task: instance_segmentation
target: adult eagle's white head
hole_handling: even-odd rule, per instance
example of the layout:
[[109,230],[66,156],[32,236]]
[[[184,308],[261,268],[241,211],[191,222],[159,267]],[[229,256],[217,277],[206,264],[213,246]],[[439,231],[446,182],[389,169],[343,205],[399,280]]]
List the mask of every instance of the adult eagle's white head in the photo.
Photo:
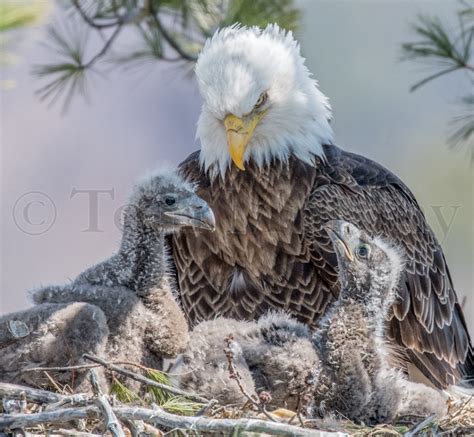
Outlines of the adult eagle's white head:
[[306,66],[297,42],[291,32],[287,32],[276,25],[270,25],[264,29],[235,26],[219,30],[206,43],[196,65],[196,74],[200,92],[204,100],[196,134],[201,143],[201,164],[211,175],[224,174],[233,161],[238,168],[245,170],[245,162],[251,158],[260,166],[275,159],[285,160],[292,154],[309,163],[313,162],[314,155],[322,155],[322,144],[332,142],[332,130],[330,126],[331,110],[328,100],[321,92]]

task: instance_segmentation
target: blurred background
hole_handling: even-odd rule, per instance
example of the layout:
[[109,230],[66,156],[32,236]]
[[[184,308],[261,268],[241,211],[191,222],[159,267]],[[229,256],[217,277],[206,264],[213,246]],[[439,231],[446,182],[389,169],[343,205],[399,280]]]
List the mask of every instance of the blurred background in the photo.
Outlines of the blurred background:
[[[152,59],[148,52],[141,57],[130,47],[140,42],[136,30],[129,26],[121,30],[120,40],[111,45],[107,62],[87,73],[87,98],[75,95],[64,109],[64,94],[51,106],[51,94],[42,102],[37,92],[48,80],[40,80],[31,71],[48,73],[58,60],[58,51],[51,50],[51,27],[75,34],[78,12],[53,2],[24,2],[39,8],[30,18],[1,34],[1,205],[0,314],[22,309],[30,305],[27,291],[46,284],[63,283],[94,263],[111,255],[120,241],[117,212],[124,203],[132,183],[145,172],[162,163],[177,164],[198,147],[194,137],[200,102],[190,63]],[[463,303],[470,330],[474,334],[473,264],[473,175],[469,147],[449,148],[450,122],[460,109],[457,104],[473,84],[463,69],[441,76],[412,93],[409,88],[418,81],[437,72],[431,66],[413,61],[401,62],[402,44],[418,39],[411,26],[421,13],[440,17],[448,30],[458,25],[456,12],[461,5],[454,1],[312,1],[280,2],[298,9],[301,15],[286,14],[287,27],[298,25],[296,32],[309,67],[319,81],[322,91],[330,97],[334,112],[333,125],[338,145],[376,160],[398,174],[413,191],[444,248],[458,294]],[[102,33],[90,31],[87,40],[89,59],[101,51],[114,30],[112,26]],[[176,37],[192,58],[200,45]],[[129,69],[125,54],[140,62]],[[155,48],[157,57],[167,57],[161,46]],[[172,25],[171,18],[164,16],[164,24]],[[200,11],[202,20],[208,17]],[[205,29],[210,32],[213,22]]]

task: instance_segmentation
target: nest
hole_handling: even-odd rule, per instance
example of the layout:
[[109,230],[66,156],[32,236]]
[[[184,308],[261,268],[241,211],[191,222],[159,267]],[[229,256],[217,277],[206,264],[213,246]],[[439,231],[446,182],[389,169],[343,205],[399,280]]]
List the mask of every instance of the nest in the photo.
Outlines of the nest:
[[[271,395],[267,393],[257,399],[249,398],[245,405],[223,406],[212,400],[200,399],[194,393],[187,393],[173,386],[170,376],[162,372],[136,365],[125,368],[104,361],[96,357],[88,356],[96,364],[83,366],[91,375],[91,393],[74,394],[65,386],[55,385],[55,392],[0,382],[0,397],[3,402],[4,414],[0,414],[0,430],[20,430],[35,435],[55,434],[64,435],[103,435],[107,433],[117,437],[129,436],[151,436],[176,435],[177,430],[183,430],[185,435],[208,436],[243,435],[265,434],[269,435],[318,436],[342,435],[367,436],[462,435],[474,435],[474,398],[464,395],[451,395],[448,401],[448,413],[441,420],[434,417],[400,417],[394,423],[370,427],[335,417],[318,420],[305,418],[301,413],[280,409],[267,412],[265,405]],[[103,394],[94,378],[94,366],[106,367],[112,380],[111,394]],[[142,381],[143,392],[139,394],[132,391],[116,375]]]

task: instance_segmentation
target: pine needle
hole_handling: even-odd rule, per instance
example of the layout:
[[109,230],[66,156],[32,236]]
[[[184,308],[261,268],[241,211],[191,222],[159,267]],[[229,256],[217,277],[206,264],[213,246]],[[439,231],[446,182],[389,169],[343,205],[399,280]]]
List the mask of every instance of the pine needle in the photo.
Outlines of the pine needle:
[[[157,387],[148,386],[147,390],[152,397],[154,402],[161,406],[175,397],[174,395],[168,392]],[[153,369],[147,369],[146,376],[151,379],[162,384],[172,386],[171,382],[168,376],[163,372]]]
[[[100,67],[110,61],[126,67],[136,66],[147,70],[154,61],[176,62],[181,60],[184,67],[189,67],[189,62],[194,62],[206,38],[213,34],[216,29],[236,22],[250,26],[255,25],[263,27],[270,23],[277,23],[282,27],[288,29],[296,29],[300,16],[294,0],[231,0],[227,1],[205,0],[177,0],[141,2],[127,0],[103,1],[84,1],[72,0],[68,11],[72,12],[73,22],[65,24],[63,32],[57,31],[59,26],[55,25],[49,32],[47,38],[54,53],[55,59],[51,64],[35,67],[34,72],[38,77],[50,80],[38,92],[40,98],[55,103],[58,99],[63,100],[63,112],[67,109],[73,97],[77,94],[85,94],[87,73],[94,67],[94,71],[101,71]],[[103,40],[102,46],[96,54],[85,59],[85,45],[77,44],[81,39],[81,31],[73,26],[75,18],[87,29],[99,34]],[[140,32],[140,39],[135,47],[128,49],[120,48],[118,56],[110,56],[120,33],[125,26],[134,27]],[[104,38],[108,31],[110,37]],[[70,28],[72,32],[64,32]]]
[[136,393],[131,390],[117,379],[114,376],[110,389],[110,393],[116,395],[117,399],[121,402],[126,403],[131,403],[139,400],[140,398]]
[[[414,91],[443,76],[462,70],[466,72],[468,79],[468,87],[472,85],[474,72],[473,55],[474,25],[474,8],[467,3],[461,2],[462,9],[457,12],[458,26],[456,30],[448,29],[439,17],[419,16],[417,23],[412,26],[414,32],[418,38],[418,41],[402,44],[402,59],[419,61],[437,67],[434,72],[411,86],[410,91]],[[474,136],[474,119],[473,114],[474,98],[470,93],[461,99],[463,104],[467,108],[467,112],[454,118],[453,122],[455,129],[448,141],[454,148],[462,143],[469,144]],[[470,145],[471,161],[474,162],[474,145]]]
[[167,401],[160,405],[163,409],[171,413],[187,416],[191,416],[194,415],[203,408],[204,404],[194,402],[190,401],[183,397],[176,396],[167,400]]

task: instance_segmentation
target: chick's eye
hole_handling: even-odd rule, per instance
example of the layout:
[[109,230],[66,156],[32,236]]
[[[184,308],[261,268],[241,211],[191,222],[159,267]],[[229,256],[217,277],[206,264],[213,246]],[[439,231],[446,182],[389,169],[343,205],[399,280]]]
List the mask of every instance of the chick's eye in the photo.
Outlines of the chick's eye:
[[255,108],[259,108],[265,104],[267,99],[267,93],[262,93],[259,97],[255,105]]
[[364,245],[360,245],[357,249],[357,256],[362,259],[367,259],[369,255],[370,251],[370,249],[367,245],[363,244]]
[[176,199],[172,196],[166,196],[164,200],[165,204],[169,206],[173,206],[176,202]]

